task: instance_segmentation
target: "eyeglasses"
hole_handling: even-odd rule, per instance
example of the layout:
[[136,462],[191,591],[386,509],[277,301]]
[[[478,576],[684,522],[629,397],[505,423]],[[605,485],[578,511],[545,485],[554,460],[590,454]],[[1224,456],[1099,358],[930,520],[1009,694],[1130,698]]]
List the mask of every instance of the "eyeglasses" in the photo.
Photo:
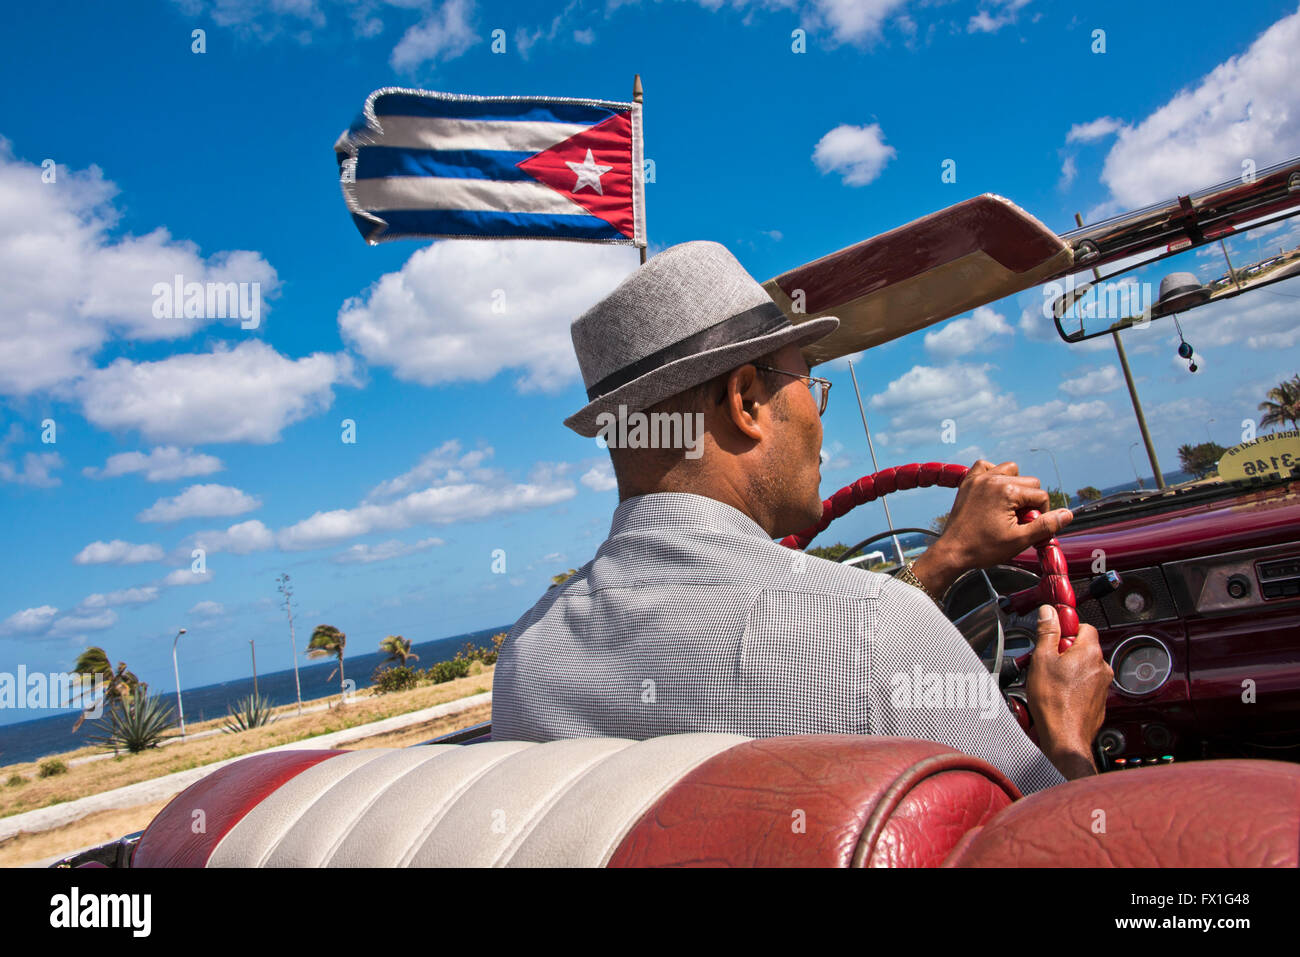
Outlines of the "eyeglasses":
[[819,416],[824,414],[828,404],[828,397],[832,383],[827,379],[794,373],[788,371],[755,364],[755,368],[767,371],[786,375],[805,380],[819,408]]

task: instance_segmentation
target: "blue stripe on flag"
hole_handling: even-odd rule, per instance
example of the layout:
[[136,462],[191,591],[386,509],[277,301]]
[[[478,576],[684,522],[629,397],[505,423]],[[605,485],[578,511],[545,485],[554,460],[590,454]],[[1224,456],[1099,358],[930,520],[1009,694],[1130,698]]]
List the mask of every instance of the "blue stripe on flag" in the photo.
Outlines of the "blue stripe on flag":
[[[596,216],[513,213],[461,210],[384,210],[372,214],[388,222],[388,228],[382,233],[385,239],[401,235],[462,235],[514,237],[522,235],[540,238],[571,239],[595,239],[628,240],[626,236],[609,223]],[[354,216],[364,235],[372,239],[373,225]]]
[[419,176],[507,181],[527,181],[535,179],[515,165],[535,154],[522,151],[464,150],[433,150],[372,146],[359,149],[356,173],[356,179],[374,179],[392,176]]
[[447,100],[401,93],[389,93],[376,98],[373,105],[375,115],[381,118],[386,115],[481,120],[556,122],[594,125],[607,119],[619,111],[605,107],[527,99],[510,101]]

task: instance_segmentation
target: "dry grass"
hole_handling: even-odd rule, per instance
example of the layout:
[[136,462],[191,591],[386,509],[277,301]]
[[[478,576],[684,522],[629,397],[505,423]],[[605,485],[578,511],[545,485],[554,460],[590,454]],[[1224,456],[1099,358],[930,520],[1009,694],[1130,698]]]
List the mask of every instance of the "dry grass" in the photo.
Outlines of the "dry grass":
[[[0,818],[60,803],[272,747],[392,717],[491,690],[493,667],[450,682],[372,697],[359,697],[346,705],[336,702],[330,710],[296,716],[296,704],[280,710],[281,717],[271,725],[237,734],[218,734],[171,744],[167,747],[69,767],[66,773],[43,779],[37,776],[40,763],[56,756],[66,762],[70,757],[96,753],[94,748],[43,758],[38,761],[0,767]],[[222,725],[224,718],[189,726],[195,731]],[[4,784],[16,773],[28,781],[13,788]],[[463,716],[455,714],[451,728],[468,726],[471,722],[459,723]],[[426,732],[425,738],[436,736]]]
[[[80,848],[102,844],[144,829],[171,798],[135,807],[110,810],[89,815],[69,825],[33,834],[23,833],[0,844],[0,867],[15,867],[71,852]],[[431,738],[489,720],[491,715],[491,704],[484,704],[462,712],[392,732],[372,736],[346,745],[349,750],[372,748],[400,748],[418,744]]]

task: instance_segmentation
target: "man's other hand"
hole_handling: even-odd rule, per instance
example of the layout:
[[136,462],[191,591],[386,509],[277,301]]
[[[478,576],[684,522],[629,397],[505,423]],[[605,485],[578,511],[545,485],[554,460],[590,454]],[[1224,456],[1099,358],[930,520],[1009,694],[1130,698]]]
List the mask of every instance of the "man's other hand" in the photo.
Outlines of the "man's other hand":
[[[1005,462],[996,466],[985,460],[978,460],[970,469],[959,488],[943,534],[916,563],[914,571],[933,595],[941,596],[961,574],[969,570],[1003,563],[1023,551],[1052,537],[1072,521],[1073,513],[1068,509],[1047,510],[1051,501],[1037,478],[1019,475],[1015,462]],[[1030,507],[1044,512],[1034,522],[1022,525],[1016,517],[1017,510]]]
[[1113,677],[1113,671],[1103,658],[1096,628],[1082,623],[1075,641],[1065,652],[1059,652],[1060,624],[1055,608],[1050,605],[1040,606],[1035,649],[1026,681],[1026,696],[1042,750],[1068,780],[1097,773],[1092,754],[1092,742],[1104,722],[1106,696]]

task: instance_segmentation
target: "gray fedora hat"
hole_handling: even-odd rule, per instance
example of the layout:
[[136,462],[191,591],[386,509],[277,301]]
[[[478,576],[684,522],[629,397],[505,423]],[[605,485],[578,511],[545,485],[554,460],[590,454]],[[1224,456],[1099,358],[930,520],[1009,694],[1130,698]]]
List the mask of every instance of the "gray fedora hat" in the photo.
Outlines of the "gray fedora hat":
[[599,433],[598,415],[618,411],[637,412],[788,344],[805,345],[832,333],[840,324],[837,317],[822,317],[795,325],[725,247],[715,242],[695,241],[672,246],[653,257],[622,281],[609,295],[571,323],[571,335],[590,402],[563,423],[580,434],[591,438]]

